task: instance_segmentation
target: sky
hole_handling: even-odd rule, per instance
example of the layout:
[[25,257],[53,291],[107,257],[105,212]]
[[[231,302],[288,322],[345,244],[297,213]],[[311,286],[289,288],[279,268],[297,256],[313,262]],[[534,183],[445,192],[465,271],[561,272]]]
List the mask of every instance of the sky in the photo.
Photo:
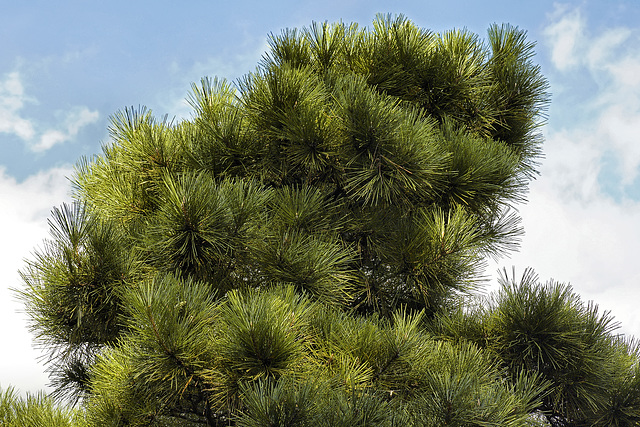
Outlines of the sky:
[[188,0],[184,2],[112,0],[108,2],[20,0],[0,0],[0,211],[0,388],[12,386],[23,392],[50,391],[40,349],[36,349],[14,289],[23,287],[18,271],[48,235],[47,219],[52,208],[70,200],[69,178],[79,157],[100,154],[101,145],[108,142],[108,117],[128,106],[147,106],[158,117],[190,118],[190,110],[185,100],[192,84],[205,76],[222,77],[232,81],[253,70],[267,48],[268,34],[317,22],[354,22],[368,27],[377,13],[403,14],[419,26],[438,32],[464,27],[484,38],[491,23],[509,23],[527,31],[529,40],[537,42],[535,59],[550,82],[551,102],[543,132],[545,139],[539,177],[531,184],[527,204],[518,206],[526,233],[518,252],[489,265],[487,292],[496,287],[497,268],[520,273],[531,266],[544,282],[551,279],[570,284],[585,302],[591,299],[621,322],[620,333],[640,337],[640,270],[635,270],[640,257],[640,61],[640,4],[635,0],[528,1],[396,0],[255,1],[241,0],[230,2]]

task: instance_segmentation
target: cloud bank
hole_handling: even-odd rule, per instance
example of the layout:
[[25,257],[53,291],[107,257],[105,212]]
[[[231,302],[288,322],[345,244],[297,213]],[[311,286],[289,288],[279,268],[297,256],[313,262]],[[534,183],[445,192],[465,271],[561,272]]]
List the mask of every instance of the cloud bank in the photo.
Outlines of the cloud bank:
[[66,177],[71,175],[72,170],[68,168],[56,168],[33,175],[22,182],[18,182],[0,167],[0,197],[2,201],[0,208],[0,233],[3,237],[3,243],[0,247],[0,274],[3,284],[0,288],[0,322],[3,326],[0,330],[0,342],[9,345],[10,351],[3,351],[2,360],[0,364],[0,387],[17,386],[22,392],[29,391],[34,392],[44,388],[48,381],[43,365],[37,362],[40,352],[32,346],[32,336],[27,329],[26,315],[22,311],[22,306],[10,288],[20,288],[22,284],[17,268],[24,265],[24,259],[29,258],[34,248],[38,247],[48,235],[47,219],[51,208],[69,200],[70,185]]
[[520,252],[497,265],[515,265],[520,272],[527,266],[533,267],[543,280],[553,278],[572,285],[584,300],[593,300],[604,310],[610,310],[621,324],[621,332],[640,337],[640,312],[636,309],[640,296],[640,271],[635,269],[638,255],[637,245],[640,241],[640,183],[638,179],[640,164],[640,51],[640,28],[609,28],[595,34],[588,32],[587,20],[581,10],[559,6],[549,18],[549,23],[544,32],[553,67],[549,75],[552,92],[559,111],[574,111],[557,121],[552,114],[545,130],[545,155],[540,178],[532,184],[528,204],[520,208],[526,233]]

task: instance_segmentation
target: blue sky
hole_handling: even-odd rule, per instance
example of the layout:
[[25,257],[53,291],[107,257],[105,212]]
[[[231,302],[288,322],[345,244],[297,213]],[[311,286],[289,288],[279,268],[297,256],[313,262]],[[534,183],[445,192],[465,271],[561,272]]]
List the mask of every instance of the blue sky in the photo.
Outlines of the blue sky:
[[0,223],[2,239],[0,246],[0,342],[5,343],[0,356],[0,385],[32,391],[45,388],[47,381],[18,303],[9,288],[21,286],[17,271],[47,234],[46,219],[51,208],[69,199],[68,177],[77,158],[99,153],[101,144],[108,141],[107,124],[110,115],[127,106],[146,105],[158,116],[189,118],[190,111],[184,100],[192,83],[204,76],[218,76],[233,80],[254,69],[267,46],[267,35],[289,27],[303,27],[314,21],[341,21],[370,25],[376,13],[402,13],[422,27],[437,31],[464,27],[484,37],[489,24],[506,22],[527,30],[530,39],[538,42],[536,60],[551,83],[552,101],[546,128],[542,175],[532,184],[528,204],[520,207],[526,232],[519,252],[490,266],[487,273],[491,278],[497,268],[516,266],[518,273],[530,265],[542,278],[569,282],[585,301],[593,299],[622,322],[622,332],[640,337],[640,273],[636,269],[640,234],[640,5],[637,0],[621,1],[447,1],[281,1],[265,2],[238,0],[233,2],[195,1],[19,1],[0,0],[0,41]]

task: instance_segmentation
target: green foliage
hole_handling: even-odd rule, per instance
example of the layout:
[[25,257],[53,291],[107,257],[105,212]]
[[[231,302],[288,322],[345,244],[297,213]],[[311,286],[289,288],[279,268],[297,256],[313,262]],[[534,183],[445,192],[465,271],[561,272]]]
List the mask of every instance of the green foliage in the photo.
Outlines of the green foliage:
[[425,425],[454,425],[458,426],[469,425],[522,426],[532,423],[531,414],[538,405],[538,395],[544,392],[546,386],[534,377],[521,376],[514,378],[511,384],[501,384],[502,373],[496,369],[494,361],[490,354],[468,343],[453,345],[444,341],[434,343],[430,367],[425,376],[428,393],[423,394],[415,404],[420,414],[429,420]]
[[[346,24],[315,23],[302,30],[289,29],[269,38],[270,47],[255,71],[233,83],[204,77],[187,98],[194,111],[192,119],[176,122],[155,119],[147,109],[127,109],[112,116],[109,141],[100,156],[80,160],[73,178],[75,203],[52,211],[51,237],[22,271],[26,287],[20,291],[39,344],[49,351],[49,368],[57,394],[78,404],[81,416],[58,409],[45,397],[30,404],[36,413],[62,414],[68,421],[93,426],[181,426],[204,425],[273,426],[527,426],[638,425],[640,414],[637,344],[614,335],[616,324],[592,304],[583,304],[568,286],[553,282],[542,285],[530,270],[518,281],[504,277],[502,289],[488,301],[476,297],[487,257],[497,258],[515,249],[522,230],[514,205],[523,201],[541,153],[540,127],[548,102],[547,83],[532,59],[534,44],[527,41],[525,32],[507,25],[490,27],[486,43],[468,31],[431,32],[417,27],[405,17],[378,16],[370,29]],[[18,405],[13,392],[5,392],[1,409],[12,418]]]
[[623,357],[618,363],[618,371],[613,373],[615,376],[610,389],[606,391],[605,398],[601,401],[594,418],[593,425],[602,426],[631,426],[640,424],[640,381],[638,361],[639,354],[637,344],[622,341],[618,343],[620,352]]
[[281,291],[277,290],[260,295],[251,291],[244,296],[235,292],[228,295],[221,312],[221,320],[217,326],[218,335],[215,346],[218,359],[218,370],[229,371],[216,373],[233,378],[254,380],[266,378],[279,378],[284,374],[301,369],[305,355],[307,321],[308,311],[313,309],[309,301],[296,295],[291,287]]
[[127,331],[118,344],[100,355],[93,369],[91,395],[96,397],[89,400],[89,425],[121,425],[117,423],[137,423],[143,426],[168,412],[168,408],[180,408],[187,399],[194,405],[203,405],[202,391],[194,385],[201,381],[204,372],[215,356],[211,347],[213,335],[212,326],[217,319],[215,291],[206,283],[183,280],[171,275],[160,275],[126,291],[123,296],[127,309],[126,323]]
[[32,326],[38,344],[50,350],[52,381],[60,395],[73,396],[87,391],[88,367],[101,347],[115,342],[122,330],[121,325],[122,306],[118,293],[126,281],[137,277],[136,263],[130,256],[131,249],[127,239],[115,222],[101,221],[80,204],[53,209],[50,225],[52,240],[45,241],[43,250],[35,252],[35,261],[30,261],[21,273],[27,288],[19,294],[26,304],[26,310],[33,320]]
[[630,378],[628,372],[637,361],[636,356],[631,356],[632,350],[619,343],[620,338],[612,334],[617,326],[608,312],[599,315],[597,306],[591,303],[585,305],[569,286],[552,281],[540,285],[533,270],[527,270],[518,282],[514,277],[510,279],[505,274],[502,278],[502,290],[496,297],[488,313],[489,345],[497,353],[513,376],[522,371],[536,373],[549,382],[550,387],[543,399],[542,407],[552,425],[595,425],[600,412],[610,410],[605,408],[612,392],[618,387],[625,387]]
[[82,427],[86,425],[80,413],[72,409],[61,407],[55,404],[52,398],[45,396],[42,392],[35,395],[28,394],[24,397],[20,397],[16,391],[12,388],[8,388],[4,390],[0,389],[0,424],[4,427]]
[[314,381],[307,383],[298,383],[288,380],[284,380],[277,383],[269,382],[257,382],[244,390],[246,407],[239,416],[237,425],[246,427],[261,426],[323,426],[330,427],[368,426],[372,425],[381,426],[398,425],[393,423],[393,410],[388,402],[368,392],[353,393],[337,392],[328,388],[326,384],[319,381]]

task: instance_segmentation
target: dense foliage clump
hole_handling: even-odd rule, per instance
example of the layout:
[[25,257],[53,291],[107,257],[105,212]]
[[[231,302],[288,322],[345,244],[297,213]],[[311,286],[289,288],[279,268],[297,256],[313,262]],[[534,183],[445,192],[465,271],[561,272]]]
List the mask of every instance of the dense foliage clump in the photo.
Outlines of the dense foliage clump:
[[82,416],[73,420],[77,425],[408,426],[637,425],[640,415],[637,347],[614,334],[616,323],[591,304],[584,304],[567,284],[540,282],[531,270],[518,279],[504,275],[501,291],[485,301],[476,296],[487,257],[499,257],[514,249],[522,231],[514,206],[523,201],[541,155],[540,127],[548,101],[547,83],[532,59],[534,46],[520,29],[506,25],[490,27],[486,42],[466,30],[438,34],[419,28],[404,17],[379,16],[370,28],[326,23],[270,36],[270,47],[255,71],[235,82],[205,78],[191,89],[192,119],[175,122],[156,119],[147,109],[127,109],[112,116],[111,139],[100,156],[79,161],[74,179],[75,204],[53,209],[51,238],[22,271],[26,286],[22,293],[38,342],[49,350],[49,368],[56,395],[78,401]]

